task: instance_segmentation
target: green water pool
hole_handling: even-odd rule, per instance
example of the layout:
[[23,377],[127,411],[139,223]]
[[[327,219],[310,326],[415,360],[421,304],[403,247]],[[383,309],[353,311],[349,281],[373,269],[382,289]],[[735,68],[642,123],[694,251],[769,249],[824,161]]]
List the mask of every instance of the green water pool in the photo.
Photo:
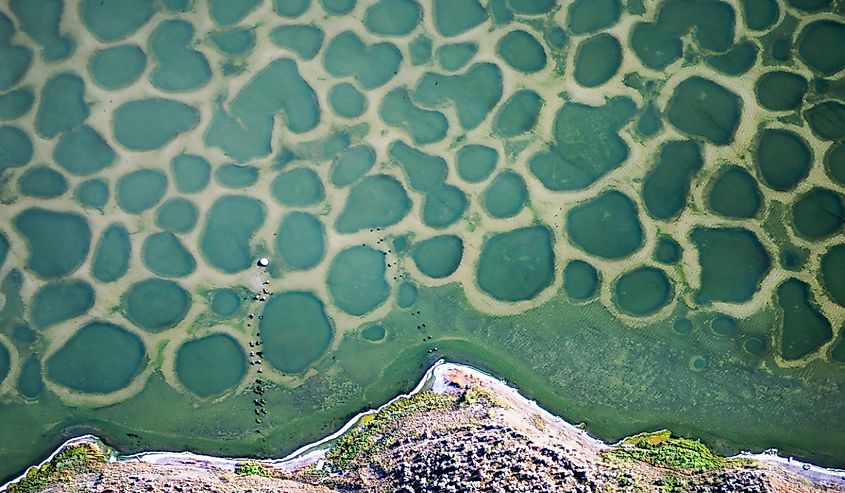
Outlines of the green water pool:
[[[845,331],[845,51],[845,0],[657,0],[11,0],[0,5],[0,339],[0,481],[19,473],[70,435],[91,431],[121,450],[186,449],[230,456],[278,457],[330,432],[349,417],[413,387],[426,367],[441,357],[475,365],[505,378],[544,406],[607,440],[664,426],[725,451],[770,448],[830,465],[845,466]],[[255,385],[264,389],[261,418],[256,422]]]

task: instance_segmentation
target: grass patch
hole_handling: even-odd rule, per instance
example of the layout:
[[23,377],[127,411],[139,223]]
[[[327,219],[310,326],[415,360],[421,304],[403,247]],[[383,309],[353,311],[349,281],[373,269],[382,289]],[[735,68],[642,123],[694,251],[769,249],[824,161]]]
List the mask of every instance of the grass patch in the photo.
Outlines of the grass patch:
[[256,476],[272,478],[278,477],[278,474],[272,468],[257,462],[249,461],[247,462],[238,463],[235,468],[235,473],[240,476]]
[[366,417],[355,427],[335,440],[326,456],[328,464],[335,470],[339,471],[348,467],[353,461],[366,459],[387,446],[391,442],[391,438],[385,434],[389,427],[402,419],[416,414],[445,408],[455,405],[458,398],[452,395],[444,395],[426,391],[418,393],[409,398],[396,401],[374,415]]
[[719,456],[715,454],[701,442],[682,438],[671,437],[671,431],[663,430],[658,432],[636,435],[623,440],[621,447],[604,452],[614,458],[638,460],[659,467],[693,473],[703,472],[748,465],[750,461],[739,459],[731,459]]
[[96,470],[97,465],[107,462],[106,457],[95,444],[82,444],[65,448],[60,452],[49,462],[38,467],[33,467],[28,470],[25,477],[18,482],[8,486],[7,493],[32,493],[39,492],[52,483],[63,481],[68,481],[76,475]]

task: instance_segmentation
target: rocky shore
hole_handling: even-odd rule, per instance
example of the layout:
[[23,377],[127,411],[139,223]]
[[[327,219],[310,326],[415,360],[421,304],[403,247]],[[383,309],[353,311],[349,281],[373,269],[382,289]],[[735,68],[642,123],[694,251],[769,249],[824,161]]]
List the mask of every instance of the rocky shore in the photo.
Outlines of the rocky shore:
[[451,493],[468,492],[696,492],[783,493],[845,492],[845,473],[764,456],[763,460],[742,456],[728,458],[717,456],[699,442],[671,436],[668,431],[637,435],[611,447],[590,437],[578,428],[550,415],[500,381],[459,365],[442,365],[435,368],[419,391],[395,400],[372,413],[362,415],[342,433],[282,461],[257,461],[215,458],[188,454],[153,453],[121,458],[93,439],[66,447],[39,468],[32,468],[22,480],[6,486],[7,493],[54,492],[116,493],[121,492],[275,492],[320,493],[343,492]]

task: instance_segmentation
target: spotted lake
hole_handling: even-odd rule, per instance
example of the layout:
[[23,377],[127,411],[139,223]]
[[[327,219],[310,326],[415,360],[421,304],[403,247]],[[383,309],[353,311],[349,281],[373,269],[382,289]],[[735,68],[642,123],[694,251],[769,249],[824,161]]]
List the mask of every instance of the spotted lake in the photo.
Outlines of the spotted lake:
[[845,240],[845,0],[225,0],[5,0],[0,9],[0,480],[17,474],[69,436],[92,431],[122,451],[181,449],[236,456],[280,456],[333,430],[348,417],[410,388],[437,358],[472,364],[505,378],[554,412],[607,440],[662,427],[703,440],[723,452],[771,447],[827,465],[845,466]]

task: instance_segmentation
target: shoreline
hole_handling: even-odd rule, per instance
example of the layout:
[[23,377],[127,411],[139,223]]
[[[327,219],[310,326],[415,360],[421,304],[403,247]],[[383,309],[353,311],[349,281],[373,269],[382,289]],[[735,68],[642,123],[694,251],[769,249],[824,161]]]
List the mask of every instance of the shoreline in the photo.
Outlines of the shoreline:
[[[419,382],[410,392],[398,395],[379,407],[360,412],[332,434],[297,449],[284,457],[275,459],[232,458],[198,454],[189,451],[175,452],[151,451],[124,456],[114,452],[109,458],[109,462],[140,462],[154,466],[178,466],[229,472],[234,472],[238,464],[252,462],[291,472],[311,464],[320,465],[332,442],[359,424],[364,417],[375,414],[400,400],[409,398],[425,390],[430,390],[435,393],[447,393],[452,386],[454,376],[464,374],[481,381],[497,395],[505,394],[560,427],[565,429],[587,446],[600,451],[620,447],[625,440],[610,444],[592,436],[585,430],[544,409],[535,401],[524,397],[519,390],[502,380],[470,366],[447,362],[441,359],[425,371]],[[779,455],[775,448],[759,452],[744,451],[727,459],[746,459],[779,467],[815,483],[827,482],[845,486],[845,469],[829,468]],[[100,438],[91,433],[66,440],[42,461],[29,467],[17,477],[0,486],[0,493],[5,493],[9,486],[25,478],[29,471],[48,463],[66,448],[86,444],[105,444]]]

